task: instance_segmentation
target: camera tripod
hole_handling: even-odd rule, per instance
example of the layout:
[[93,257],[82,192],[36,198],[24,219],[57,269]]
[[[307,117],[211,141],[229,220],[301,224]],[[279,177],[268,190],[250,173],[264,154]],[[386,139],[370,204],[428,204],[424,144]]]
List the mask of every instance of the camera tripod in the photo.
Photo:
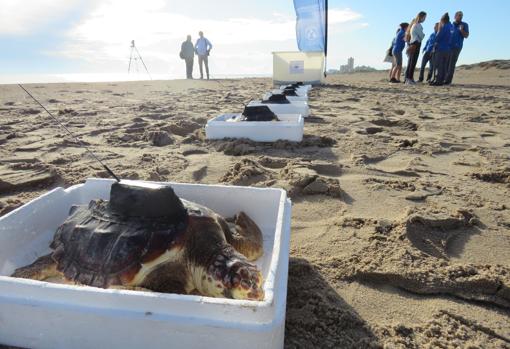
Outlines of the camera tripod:
[[131,48],[129,63],[128,68],[128,75],[130,72],[133,59],[135,62],[139,59],[143,65],[145,69],[151,80],[152,80],[152,78],[140,54],[138,50],[135,45],[135,41],[133,40],[132,39],[130,48]]

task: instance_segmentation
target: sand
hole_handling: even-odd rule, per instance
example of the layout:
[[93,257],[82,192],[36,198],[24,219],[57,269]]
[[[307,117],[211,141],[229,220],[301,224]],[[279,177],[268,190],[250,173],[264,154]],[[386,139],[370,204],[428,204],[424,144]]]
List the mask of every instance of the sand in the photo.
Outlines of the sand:
[[[444,87],[389,85],[384,72],[329,77],[326,85],[311,92],[311,116],[305,122],[305,139],[300,143],[259,144],[244,140],[205,141],[203,127],[208,119],[220,113],[240,111],[242,104],[271,88],[271,79],[249,79],[213,81],[159,81],[83,84],[34,84],[26,86],[122,178],[279,187],[287,189],[293,201],[292,232],[285,347],[400,348],[510,348],[510,71],[505,61],[490,64],[465,67],[458,72],[456,86]],[[69,137],[16,86],[0,85],[0,216],[54,187],[81,183],[88,177],[107,177],[107,173]]]

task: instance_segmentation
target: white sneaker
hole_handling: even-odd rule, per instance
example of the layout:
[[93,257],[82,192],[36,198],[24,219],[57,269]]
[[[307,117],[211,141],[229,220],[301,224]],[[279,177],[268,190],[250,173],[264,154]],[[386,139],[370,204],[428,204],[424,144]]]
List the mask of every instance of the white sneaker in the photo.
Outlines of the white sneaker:
[[406,79],[405,82],[406,85],[416,85],[416,82],[410,79]]

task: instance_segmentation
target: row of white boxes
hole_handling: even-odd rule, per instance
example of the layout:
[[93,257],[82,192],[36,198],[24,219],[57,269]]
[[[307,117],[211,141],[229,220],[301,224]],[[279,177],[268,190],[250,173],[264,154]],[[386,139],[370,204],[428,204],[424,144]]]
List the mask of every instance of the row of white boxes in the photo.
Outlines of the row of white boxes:
[[304,119],[310,115],[310,109],[308,105],[308,94],[311,89],[311,85],[302,85],[295,89],[296,96],[286,95],[287,102],[283,103],[277,103],[269,102],[268,99],[274,94],[282,94],[287,86],[282,86],[278,89],[265,93],[261,100],[252,100],[246,107],[267,106],[277,117],[279,121],[235,122],[231,120],[241,120],[241,114],[237,113],[220,115],[208,121],[205,129],[207,139],[244,138],[259,142],[274,142],[280,140],[285,140],[297,142],[301,141],[303,137],[304,123]]
[[[262,302],[206,297],[195,295],[167,294],[92,287],[15,278],[10,276],[15,269],[26,265],[51,252],[49,245],[57,228],[64,222],[72,205],[85,205],[94,199],[108,199],[113,179],[89,179],[85,182],[68,188],[55,188],[0,218],[0,345],[39,349],[140,348],[144,347],[157,349],[180,348],[265,348],[281,349],[284,341],[291,217],[291,202],[284,190],[275,188],[260,188],[213,185],[150,182],[121,180],[126,184],[150,187],[162,185],[171,185],[179,197],[205,205],[223,216],[230,217],[241,210],[247,213],[259,226],[263,232],[264,254],[256,263],[263,272],[265,298]],[[303,112],[293,118],[301,121],[308,112],[307,102],[292,102],[286,105],[270,105],[282,122],[247,122],[242,124],[267,124],[262,132],[271,132],[276,124],[288,122],[293,114],[282,108],[302,108]]]

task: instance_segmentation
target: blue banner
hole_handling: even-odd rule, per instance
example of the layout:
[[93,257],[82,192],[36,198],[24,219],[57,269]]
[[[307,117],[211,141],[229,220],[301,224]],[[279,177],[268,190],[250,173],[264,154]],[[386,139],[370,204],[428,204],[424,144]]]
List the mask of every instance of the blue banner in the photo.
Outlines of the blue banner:
[[300,51],[324,51],[327,55],[327,0],[294,0],[294,5],[296,13],[296,34],[298,47]]

